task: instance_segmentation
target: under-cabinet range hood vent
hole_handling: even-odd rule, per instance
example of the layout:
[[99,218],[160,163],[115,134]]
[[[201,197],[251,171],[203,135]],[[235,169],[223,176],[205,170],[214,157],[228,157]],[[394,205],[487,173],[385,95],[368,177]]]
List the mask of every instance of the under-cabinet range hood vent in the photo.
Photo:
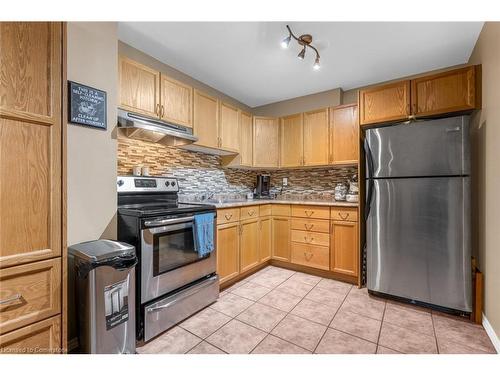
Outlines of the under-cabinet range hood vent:
[[199,139],[194,136],[192,128],[187,127],[153,119],[127,111],[118,108],[118,127],[125,130],[126,135],[130,138],[159,143],[169,146],[180,146],[190,144],[197,141]]

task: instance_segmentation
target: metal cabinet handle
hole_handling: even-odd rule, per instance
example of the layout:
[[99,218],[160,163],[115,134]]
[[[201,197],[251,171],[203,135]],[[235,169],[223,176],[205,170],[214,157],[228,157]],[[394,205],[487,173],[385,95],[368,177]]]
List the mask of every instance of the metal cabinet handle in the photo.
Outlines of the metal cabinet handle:
[[340,212],[338,212],[338,214],[342,220],[346,220],[349,216],[349,213],[346,213],[345,216]]
[[233,214],[226,214],[224,215],[226,220],[230,220],[232,218]]
[[164,107],[165,106],[161,105],[161,117],[164,117],[165,113]]
[[308,225],[306,222],[304,225],[306,230],[308,230],[308,231],[312,229],[314,226],[314,224],[310,224],[310,226],[308,229]]
[[304,254],[306,261],[308,261],[312,259],[313,255],[314,254],[310,252],[306,252],[305,250]]
[[309,244],[313,243],[314,242],[314,238],[313,237],[309,238],[309,241],[307,237],[308,236],[304,236],[304,241]]
[[0,305],[2,305],[10,303],[16,301],[21,300],[22,296],[21,294],[16,294],[6,299],[2,300],[0,300]]
[[[311,217],[314,213],[314,211],[310,211],[306,210],[304,211],[307,217]],[[307,213],[310,212],[309,214]]]
[[255,213],[255,211],[253,210],[249,211],[248,212],[249,216],[253,216]]

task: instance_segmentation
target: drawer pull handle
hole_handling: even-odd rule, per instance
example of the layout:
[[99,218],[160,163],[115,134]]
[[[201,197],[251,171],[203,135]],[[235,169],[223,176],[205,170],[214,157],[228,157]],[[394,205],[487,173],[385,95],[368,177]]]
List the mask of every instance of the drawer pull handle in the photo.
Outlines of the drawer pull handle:
[[314,211],[311,211],[305,210],[305,213],[307,217],[311,217],[314,213]]
[[345,213],[345,217],[342,213],[343,212],[338,212],[338,215],[342,218],[340,219],[345,220],[349,217],[349,213]]
[[314,224],[310,224],[310,226],[309,228],[307,223],[304,224],[306,230],[311,230],[314,226]]
[[249,216],[253,216],[255,212],[253,209],[252,211],[248,211]]
[[313,243],[314,242],[314,238],[312,236],[309,240],[309,242],[307,236],[304,236],[304,241],[309,244]]
[[313,253],[309,252],[304,252],[304,254],[306,261],[308,261],[312,259],[313,255]]
[[226,220],[230,220],[232,218],[233,214],[226,214],[224,215],[226,219]]
[[0,305],[2,305],[10,303],[16,301],[21,300],[22,296],[21,294],[16,294],[6,299],[2,300],[0,300]]

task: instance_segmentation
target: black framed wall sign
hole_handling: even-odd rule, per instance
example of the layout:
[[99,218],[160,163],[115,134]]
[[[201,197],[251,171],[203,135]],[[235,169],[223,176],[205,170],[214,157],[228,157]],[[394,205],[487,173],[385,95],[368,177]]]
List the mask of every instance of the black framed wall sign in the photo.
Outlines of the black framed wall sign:
[[68,81],[68,96],[69,122],[75,124],[87,126],[105,130],[107,129],[107,95],[105,91],[93,88],[85,85],[70,81]]

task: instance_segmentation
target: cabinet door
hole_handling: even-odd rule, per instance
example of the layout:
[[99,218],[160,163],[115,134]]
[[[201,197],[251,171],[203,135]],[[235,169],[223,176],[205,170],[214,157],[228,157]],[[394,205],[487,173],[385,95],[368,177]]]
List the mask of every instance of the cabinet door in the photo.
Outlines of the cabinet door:
[[333,108],[331,109],[330,118],[330,137],[331,158],[330,163],[338,165],[347,164],[356,164],[358,160],[359,144],[357,105],[350,105]]
[[208,147],[217,148],[219,143],[218,130],[218,100],[195,89],[194,94],[194,133],[199,139],[195,144]]
[[240,272],[246,271],[254,267],[259,264],[259,219],[253,219],[240,222],[240,229],[241,233],[240,238]]
[[286,217],[272,217],[272,258],[283,261],[290,261],[290,219]]
[[328,118],[329,114],[327,108],[319,110],[304,113],[304,137],[303,142],[304,146],[304,160],[303,165],[308,166],[324,165],[328,164],[329,154],[329,125]]
[[220,284],[238,275],[239,273],[239,222],[217,226],[217,272],[220,278]]
[[279,127],[277,118],[263,117],[254,117],[253,158],[253,166],[258,167],[278,167],[279,163]]
[[160,113],[159,106],[159,98],[160,76],[159,72],[120,55],[119,60],[119,107],[130,111],[152,117],[159,117]]
[[401,82],[392,83],[374,87],[359,91],[359,99],[360,125],[373,124],[377,123],[390,122],[407,119],[410,114],[410,81],[399,81]]
[[338,221],[332,221],[331,244],[331,270],[340,273],[352,276],[357,276],[359,271],[359,265],[358,230],[358,225],[356,222]]
[[264,262],[271,259],[272,249],[272,222],[271,217],[261,217],[260,222],[260,232],[259,236],[260,240],[259,244],[260,262]]
[[281,119],[280,132],[280,166],[285,167],[292,167],[301,166],[303,162],[303,114],[295,114],[297,115],[288,116]]
[[221,102],[220,104],[219,121],[219,131],[220,143],[219,147],[225,150],[238,152],[240,147],[239,128],[239,116],[238,109],[225,103]]
[[244,112],[240,112],[240,144],[241,166],[252,166],[253,152],[253,130],[252,115]]
[[0,268],[54,257],[61,254],[61,84],[62,65],[61,60],[62,40],[61,23],[43,22],[0,22],[0,205]]
[[193,91],[192,87],[175,80],[165,75],[161,74],[160,92],[161,114],[161,119],[165,121],[189,127],[192,127],[193,101]]
[[420,78],[411,81],[412,91],[412,106],[413,114],[417,116],[425,116],[469,110],[475,109],[479,100],[476,95],[476,65],[464,68],[450,71]]

